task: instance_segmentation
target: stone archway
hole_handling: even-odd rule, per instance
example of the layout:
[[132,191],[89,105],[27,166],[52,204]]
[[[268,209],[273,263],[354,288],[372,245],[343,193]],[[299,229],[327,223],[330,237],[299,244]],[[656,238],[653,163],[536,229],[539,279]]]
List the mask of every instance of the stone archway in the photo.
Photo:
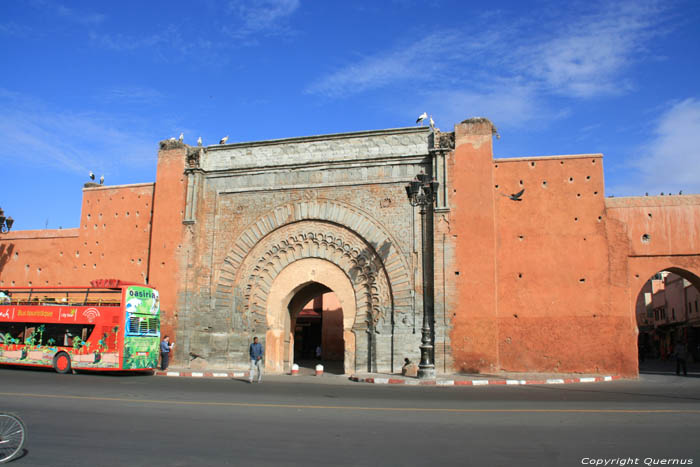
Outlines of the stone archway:
[[[350,279],[341,268],[328,260],[316,258],[304,258],[287,265],[272,281],[266,304],[266,319],[267,323],[266,340],[267,351],[266,370],[275,373],[287,372],[294,359],[294,330],[292,324],[293,316],[309,298],[319,291],[334,291],[339,300],[343,312],[344,370],[346,374],[355,370],[355,334],[353,330],[357,313],[354,287]],[[320,284],[323,288],[309,287],[314,284]]]
[[[343,313],[346,342],[345,371],[371,371],[377,368],[378,353],[388,363],[393,357],[393,327],[396,299],[390,276],[405,275],[405,271],[393,261],[389,270],[383,258],[394,258],[396,247],[388,242],[382,243],[379,251],[356,231],[344,226],[322,220],[303,220],[283,225],[261,237],[258,242],[250,243],[246,253],[235,251],[239,258],[235,272],[229,272],[232,264],[226,260],[226,269],[220,273],[216,309],[228,308],[232,312],[231,319],[234,329],[250,337],[259,334],[271,338],[270,343],[266,343],[271,360],[269,371],[280,372],[285,371],[285,361],[289,363],[287,325],[275,311],[268,315],[270,306],[281,308],[279,298],[275,298],[276,305],[270,305],[271,293],[278,277],[289,266],[298,261],[313,258],[327,262],[342,272],[351,286],[354,297],[354,313]],[[402,282],[397,285],[402,291],[406,285]],[[230,290],[230,294],[221,293],[224,287]],[[282,287],[286,294],[295,292]],[[248,236],[240,242],[250,242]]]

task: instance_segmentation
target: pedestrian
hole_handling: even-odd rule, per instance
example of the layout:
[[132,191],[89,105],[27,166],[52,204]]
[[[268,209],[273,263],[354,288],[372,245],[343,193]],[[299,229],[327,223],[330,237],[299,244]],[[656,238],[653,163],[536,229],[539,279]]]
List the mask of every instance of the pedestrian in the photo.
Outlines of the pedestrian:
[[254,375],[257,369],[257,382],[260,383],[262,379],[263,369],[263,363],[264,349],[262,345],[258,341],[258,337],[254,337],[253,341],[250,345],[249,349],[250,361],[251,362],[250,367],[249,382],[252,383],[254,378]]
[[315,351],[315,358],[320,361],[322,358],[322,348],[320,344],[316,346]]
[[680,375],[680,371],[682,366],[684,376],[687,376],[687,368],[686,364],[687,354],[687,348],[685,343],[681,341],[677,341],[674,347],[673,354],[676,360],[676,375]]
[[161,354],[161,370],[164,371],[168,368],[169,362],[169,355],[171,351],[175,344],[170,342],[170,338],[167,334],[163,339],[160,346]]

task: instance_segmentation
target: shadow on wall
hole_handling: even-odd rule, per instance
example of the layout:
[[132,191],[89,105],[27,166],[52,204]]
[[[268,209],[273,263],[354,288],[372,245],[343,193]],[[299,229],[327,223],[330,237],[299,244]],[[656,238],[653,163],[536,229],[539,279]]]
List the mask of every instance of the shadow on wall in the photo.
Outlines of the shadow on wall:
[[14,250],[14,244],[10,243],[11,244],[6,244],[0,245],[0,272],[1,274],[5,266],[9,260]]

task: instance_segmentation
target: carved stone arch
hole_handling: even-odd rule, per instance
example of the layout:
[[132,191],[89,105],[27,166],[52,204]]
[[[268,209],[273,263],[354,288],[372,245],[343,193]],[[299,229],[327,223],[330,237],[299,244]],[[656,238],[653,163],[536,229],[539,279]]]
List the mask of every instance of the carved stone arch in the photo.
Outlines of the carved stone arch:
[[[373,331],[379,321],[393,310],[393,299],[388,276],[382,260],[372,246],[348,229],[331,223],[310,220],[288,224],[268,234],[250,250],[241,263],[234,278],[233,295],[235,299],[232,308],[235,323],[240,323],[240,331],[252,334],[269,333],[271,323],[267,319],[270,314],[268,299],[277,276],[292,264],[311,258],[327,261],[342,271],[353,290],[354,316],[350,317],[351,328],[344,330],[363,335],[352,338],[353,352],[356,341],[365,342],[367,333]],[[358,358],[354,353],[351,359],[346,359],[346,364],[351,360],[353,367],[345,370],[354,370],[354,363],[363,366],[365,362],[371,369],[371,350],[362,349]],[[273,370],[280,371],[279,362],[274,362]],[[278,331],[276,339],[281,335]]]
[[315,221],[307,221],[287,225],[269,234],[253,248],[241,264],[234,281],[242,291],[242,302],[236,304],[235,310],[247,316],[251,327],[250,331],[255,332],[265,325],[264,319],[267,299],[272,283],[278,274],[291,263],[304,258],[318,258],[326,260],[338,266],[347,276],[355,289],[357,308],[357,317],[354,329],[372,328],[392,306],[393,299],[387,275],[380,257],[376,253],[365,241],[348,230],[333,224]]
[[[412,300],[411,296],[412,284],[410,270],[407,260],[394,237],[372,216],[358,208],[336,201],[319,198],[282,205],[270,211],[249,226],[237,239],[223,260],[223,264],[217,273],[214,305],[216,309],[230,309],[236,296],[234,286],[242,264],[254,248],[268,235],[286,225],[307,221],[323,221],[343,227],[361,239],[370,246],[381,260],[381,265],[388,279],[387,287],[392,298],[392,312],[401,313],[408,313],[412,311]],[[283,254],[284,258],[297,257],[306,251],[304,244],[297,240],[308,238],[308,232],[297,234],[278,243],[284,246]],[[350,260],[354,258],[348,244],[338,244],[339,238],[330,240],[336,244],[332,254]],[[266,273],[264,268],[259,271],[263,280]],[[330,246],[327,240],[324,244],[325,249]]]

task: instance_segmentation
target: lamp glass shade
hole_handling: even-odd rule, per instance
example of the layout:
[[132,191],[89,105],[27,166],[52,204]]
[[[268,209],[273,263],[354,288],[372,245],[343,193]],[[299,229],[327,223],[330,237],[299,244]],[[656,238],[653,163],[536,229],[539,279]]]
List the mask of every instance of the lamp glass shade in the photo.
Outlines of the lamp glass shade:
[[8,217],[5,221],[5,223],[7,227],[8,230],[10,230],[14,222],[14,220],[12,217]]

